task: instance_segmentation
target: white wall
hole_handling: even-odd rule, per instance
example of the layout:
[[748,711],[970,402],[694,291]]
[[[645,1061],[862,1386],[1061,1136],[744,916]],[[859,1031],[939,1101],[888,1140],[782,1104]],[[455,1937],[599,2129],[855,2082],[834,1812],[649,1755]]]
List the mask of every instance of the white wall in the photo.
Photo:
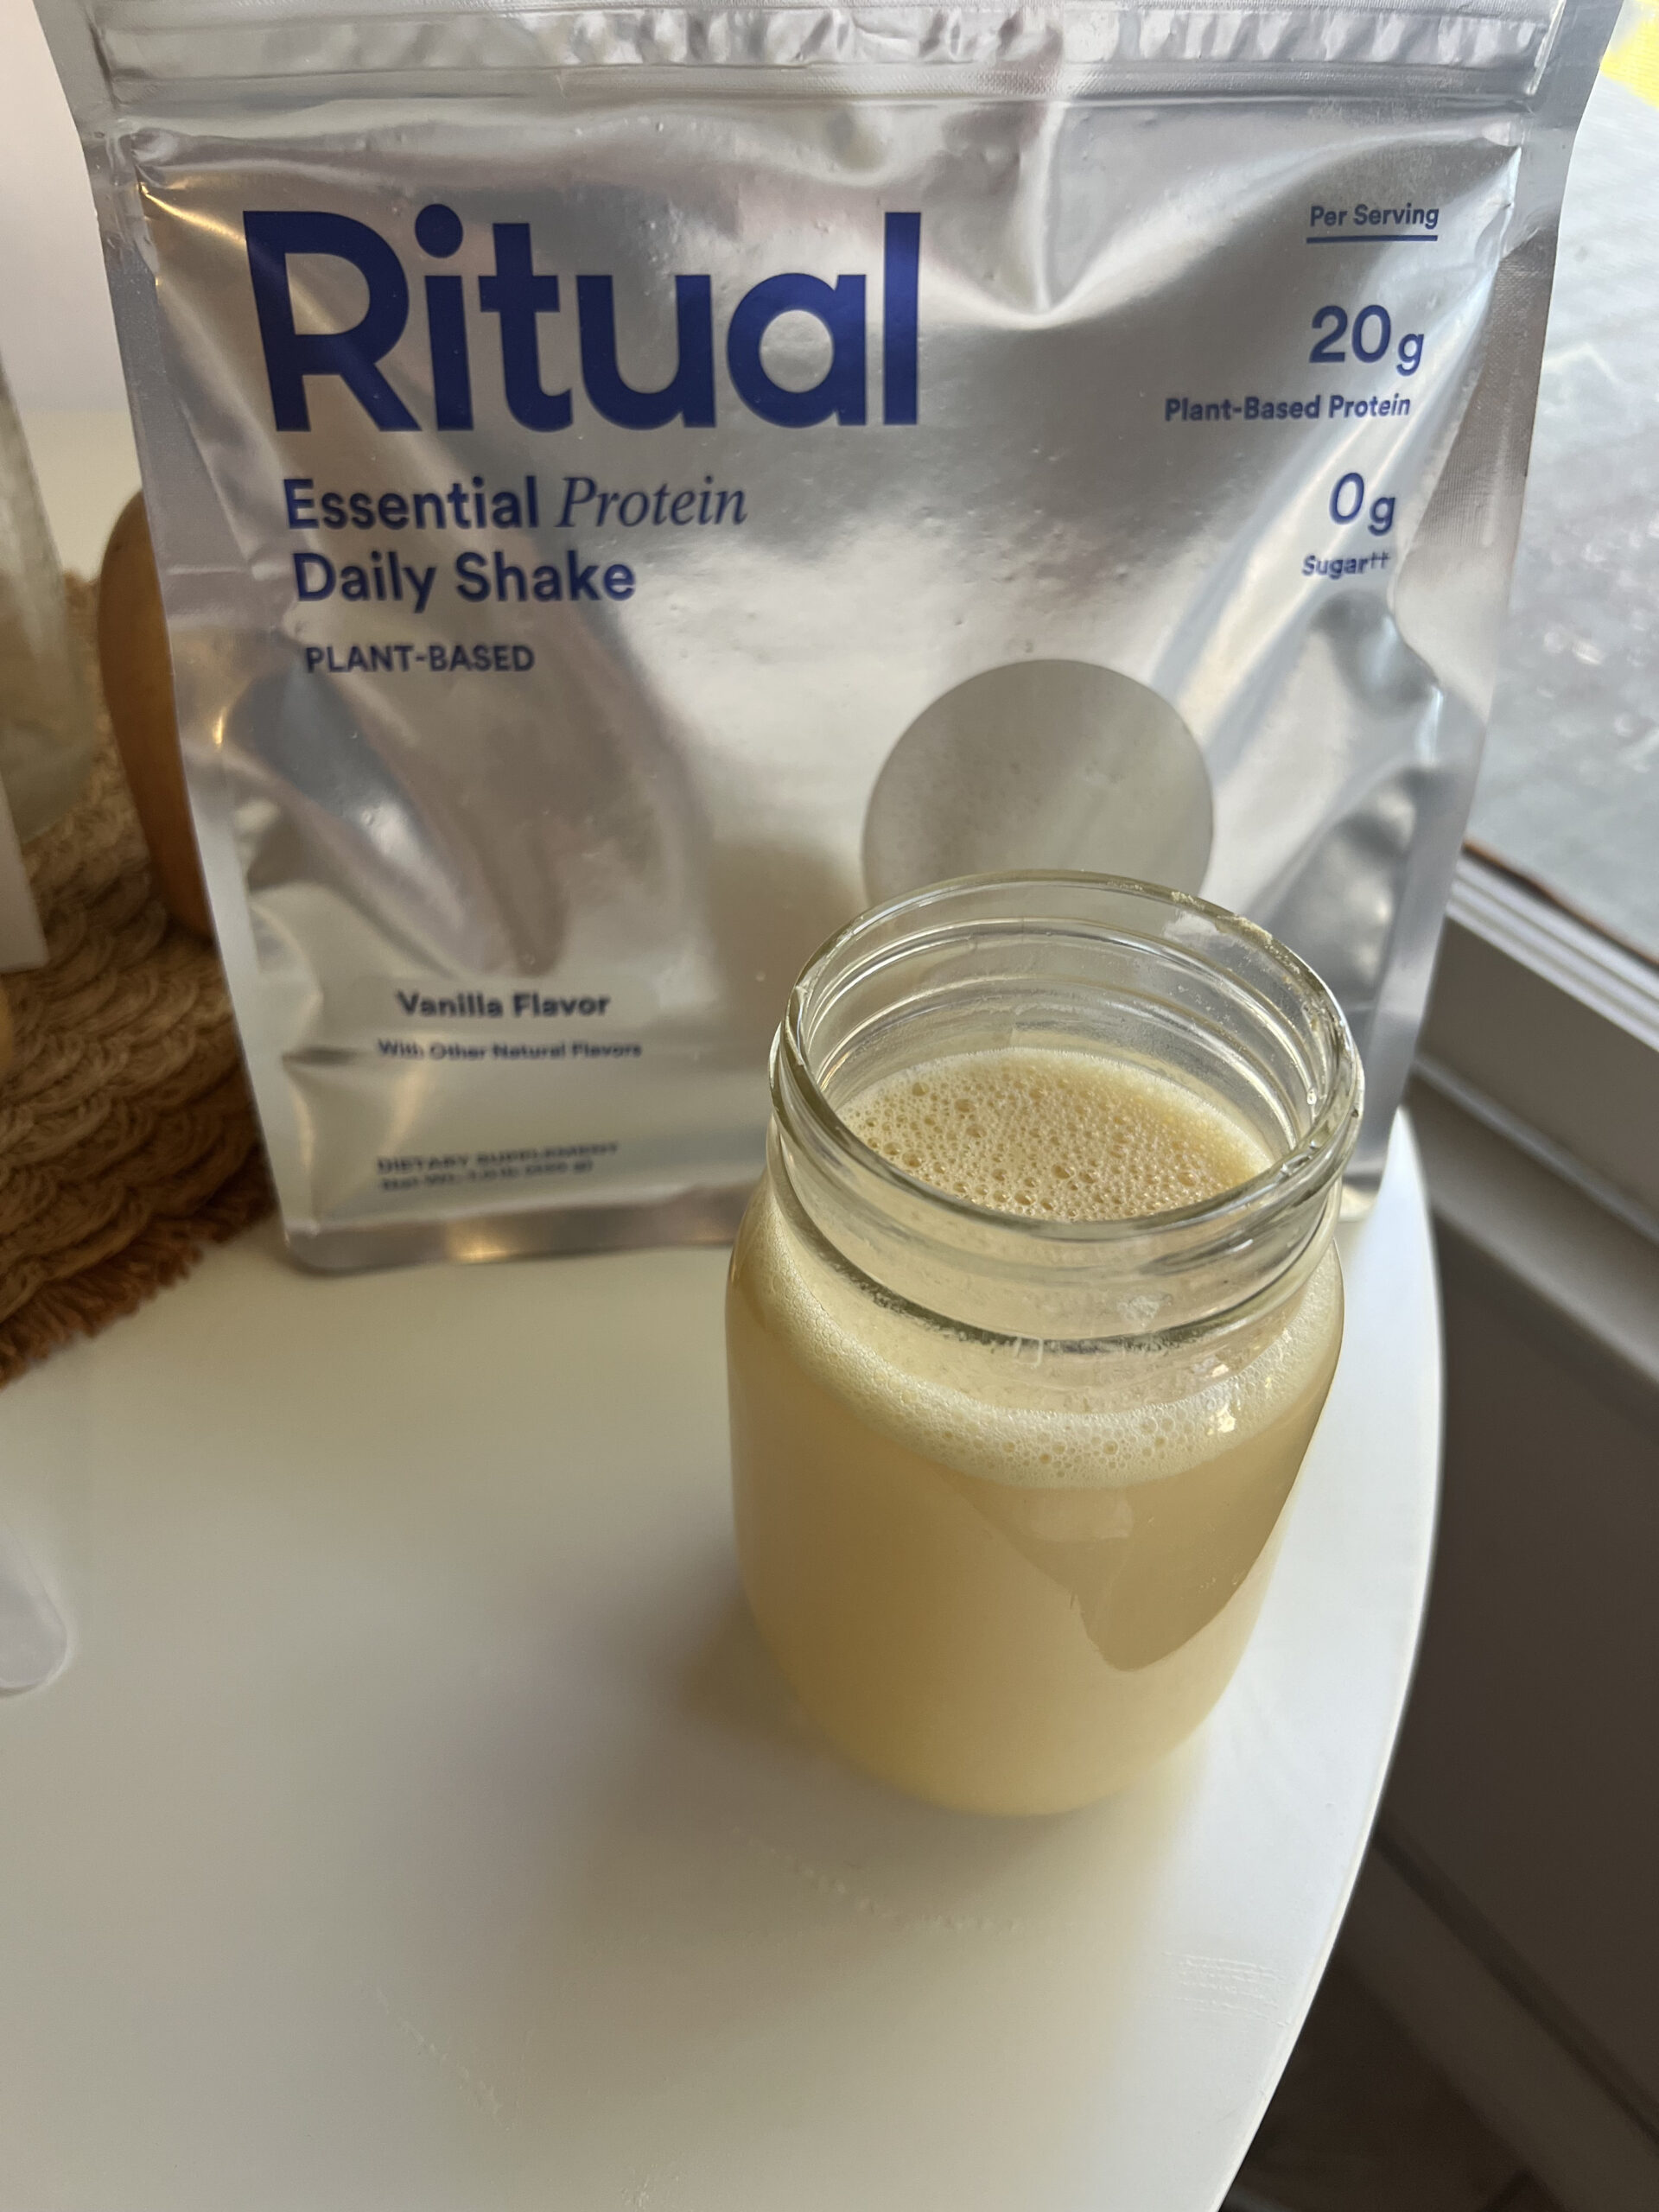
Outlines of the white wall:
[[124,396],[90,191],[77,137],[30,0],[0,0],[0,355],[19,410],[101,410],[124,408]]
[[76,132],[30,0],[0,0],[0,359],[22,422],[48,514],[64,563],[86,574],[96,573],[111,524],[138,482],[137,470],[91,193]]

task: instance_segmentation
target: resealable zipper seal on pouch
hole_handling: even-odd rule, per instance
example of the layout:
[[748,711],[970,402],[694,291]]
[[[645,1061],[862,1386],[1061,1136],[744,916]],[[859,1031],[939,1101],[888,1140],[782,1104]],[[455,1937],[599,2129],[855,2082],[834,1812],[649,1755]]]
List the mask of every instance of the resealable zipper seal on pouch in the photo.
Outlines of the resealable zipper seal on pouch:
[[1197,890],[1274,930],[1330,982],[1364,1057],[1369,1102],[1351,1188],[1374,1191],[1408,1065],[1477,764],[1516,531],[1567,155],[1615,12],[1610,0],[1488,5],[605,8],[41,0],[94,175],[170,631],[187,767],[216,922],[291,1244],[325,1267],[724,1236],[762,1160],[766,1051],[795,969],[861,906],[950,876],[999,869],[1095,869]]

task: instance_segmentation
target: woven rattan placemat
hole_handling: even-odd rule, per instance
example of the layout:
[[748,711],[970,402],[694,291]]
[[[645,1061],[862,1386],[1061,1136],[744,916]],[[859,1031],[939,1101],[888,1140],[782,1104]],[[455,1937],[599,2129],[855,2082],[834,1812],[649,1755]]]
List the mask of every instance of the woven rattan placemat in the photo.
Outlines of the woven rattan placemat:
[[[272,1199],[217,953],[169,918],[153,892],[145,848],[99,696],[100,746],[86,791],[68,816],[30,842],[25,856],[50,956],[45,969],[5,978],[16,1033],[15,1062],[0,1082],[0,1385],[70,1338],[101,1329],[188,1271],[210,1244],[224,1241],[271,1211]],[[93,588],[70,578],[72,610],[97,689]]]

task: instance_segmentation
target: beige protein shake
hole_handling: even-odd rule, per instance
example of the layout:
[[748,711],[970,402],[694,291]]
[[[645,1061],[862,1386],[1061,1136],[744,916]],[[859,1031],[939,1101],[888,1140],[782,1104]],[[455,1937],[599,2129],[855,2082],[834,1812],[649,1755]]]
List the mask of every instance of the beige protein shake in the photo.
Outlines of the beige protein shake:
[[[1197,1727],[1235,1671],[1267,1586],[1284,1509],[1325,1397],[1340,1347],[1343,1294],[1327,1229],[1284,1281],[1223,1294],[1223,1310],[1170,1328],[1133,1326],[1141,1305],[1158,1320],[1158,1268],[1127,1300],[1130,1325],[1078,1341],[1076,1330],[976,1328],[940,1310],[974,1269],[974,1236],[1051,1238],[1057,1268],[1106,1224],[1185,1224],[1273,1169],[1281,1147],[1215,1083],[1111,1044],[1010,1042],[887,1065],[861,1084],[842,1070],[833,1114],[850,1154],[890,1164],[922,1212],[896,1222],[892,1283],[821,1191],[814,1199],[810,1154],[775,1129],[772,1167],[753,1202],[734,1253],[728,1313],[736,1532],[741,1573],[760,1630],[809,1713],[851,1759],[894,1784],[950,1806],[996,1813],[1053,1812],[1119,1788]],[[967,1242],[943,1273],[918,1278],[911,1250],[925,1238],[930,1203]]]

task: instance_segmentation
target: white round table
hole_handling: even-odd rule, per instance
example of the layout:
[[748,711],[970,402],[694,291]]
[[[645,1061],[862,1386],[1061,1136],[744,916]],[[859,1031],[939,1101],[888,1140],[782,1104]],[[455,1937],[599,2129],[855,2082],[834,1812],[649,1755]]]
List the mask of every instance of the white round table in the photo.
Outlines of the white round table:
[[848,1772],[800,1719],[747,1621],[734,1577],[728,1508],[719,1252],[688,1251],[321,1280],[296,1271],[270,1228],[223,1250],[142,1312],[0,1391],[0,1511],[71,1630],[69,1663],[48,1687],[0,1700],[0,2212],[1214,2212],[1275,2084],[1325,1962],[1367,1836],[1405,1695],[1429,1563],[1438,1452],[1439,1356],[1433,1266],[1417,1161],[1402,1124],[1376,1211],[1344,1233],[1349,1335],[1258,1632],[1236,1682],[1203,1732],[1141,1787],[1086,1815],[1011,1823],[937,1813]]

